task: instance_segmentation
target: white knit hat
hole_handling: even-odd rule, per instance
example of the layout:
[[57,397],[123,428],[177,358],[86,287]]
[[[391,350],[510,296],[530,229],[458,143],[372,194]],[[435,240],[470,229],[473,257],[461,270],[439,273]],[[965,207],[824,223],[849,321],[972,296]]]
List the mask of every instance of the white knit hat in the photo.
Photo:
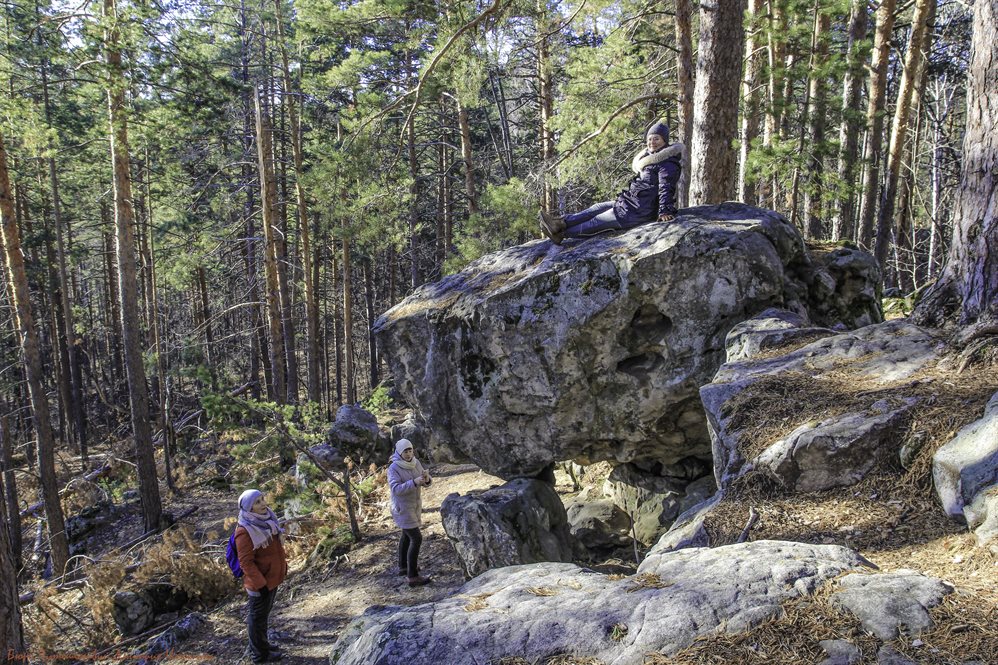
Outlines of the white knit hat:
[[395,445],[396,452],[400,455],[407,449],[413,448],[413,444],[407,439],[403,438],[398,441]]

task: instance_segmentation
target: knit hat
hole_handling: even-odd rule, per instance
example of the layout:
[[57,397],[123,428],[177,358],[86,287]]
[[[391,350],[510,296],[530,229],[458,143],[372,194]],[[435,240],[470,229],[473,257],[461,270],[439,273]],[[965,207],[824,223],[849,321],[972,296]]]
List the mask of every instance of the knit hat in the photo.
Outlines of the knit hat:
[[407,449],[413,448],[413,444],[407,439],[403,438],[398,441],[395,445],[396,452],[400,455]]
[[262,492],[256,489],[250,489],[245,491],[240,495],[238,503],[240,509],[246,512],[251,512],[253,505],[258,498],[262,496]]
[[670,130],[668,125],[664,120],[660,120],[651,124],[646,131],[646,139],[653,134],[659,135],[663,140],[665,144],[669,144]]

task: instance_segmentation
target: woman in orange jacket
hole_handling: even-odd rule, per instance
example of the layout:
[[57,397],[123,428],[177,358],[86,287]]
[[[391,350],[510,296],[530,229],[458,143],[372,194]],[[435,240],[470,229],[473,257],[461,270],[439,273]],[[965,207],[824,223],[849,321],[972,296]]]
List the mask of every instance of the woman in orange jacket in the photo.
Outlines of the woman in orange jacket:
[[246,491],[240,496],[238,525],[235,532],[235,543],[245,588],[250,597],[247,623],[251,654],[253,663],[273,662],[281,660],[283,656],[277,649],[269,644],[267,636],[269,616],[273,606],[277,588],[286,577],[288,568],[287,560],[281,539],[282,530],[274,513],[267,505],[260,490],[252,489]]

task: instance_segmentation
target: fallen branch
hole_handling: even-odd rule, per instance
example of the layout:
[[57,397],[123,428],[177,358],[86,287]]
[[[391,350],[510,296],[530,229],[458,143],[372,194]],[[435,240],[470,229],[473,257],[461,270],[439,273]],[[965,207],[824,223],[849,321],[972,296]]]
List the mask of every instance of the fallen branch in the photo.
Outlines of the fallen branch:
[[[104,463],[101,467],[88,473],[81,478],[85,481],[92,481],[111,468],[109,463]],[[44,507],[44,501],[40,501],[29,506],[20,512],[20,518],[23,519],[28,516],[32,516],[39,510]],[[70,489],[70,485],[74,482],[79,482],[80,478],[74,478],[58,493],[61,497]]]
[[750,507],[749,518],[745,526],[736,541],[736,543],[742,543],[746,542],[750,531],[758,521],[759,515],[754,507]]
[[[83,569],[77,569],[57,579],[62,581],[53,587],[59,593],[80,588],[86,585]],[[164,527],[146,532],[125,544],[115,549],[124,551],[165,530]],[[34,602],[37,591],[33,591],[19,595],[19,605],[25,605]],[[196,512],[200,507],[194,506],[181,513],[175,520],[174,524]],[[133,572],[141,566],[143,562],[128,565],[125,569],[126,574]],[[54,579],[50,584],[56,583]],[[171,528],[172,524],[165,528]]]

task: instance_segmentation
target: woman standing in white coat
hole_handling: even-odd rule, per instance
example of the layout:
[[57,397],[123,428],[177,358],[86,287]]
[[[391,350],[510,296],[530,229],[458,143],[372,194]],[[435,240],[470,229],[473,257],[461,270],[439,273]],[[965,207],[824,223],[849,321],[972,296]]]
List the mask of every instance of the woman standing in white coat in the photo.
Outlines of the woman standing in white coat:
[[408,439],[401,439],[396,444],[388,470],[388,478],[391,494],[391,511],[393,519],[402,532],[399,545],[399,574],[407,576],[409,587],[421,586],[431,582],[431,578],[420,576],[418,568],[418,559],[422,538],[420,530],[422,506],[421,499],[421,487],[432,482],[430,475],[415,456],[413,445]]

